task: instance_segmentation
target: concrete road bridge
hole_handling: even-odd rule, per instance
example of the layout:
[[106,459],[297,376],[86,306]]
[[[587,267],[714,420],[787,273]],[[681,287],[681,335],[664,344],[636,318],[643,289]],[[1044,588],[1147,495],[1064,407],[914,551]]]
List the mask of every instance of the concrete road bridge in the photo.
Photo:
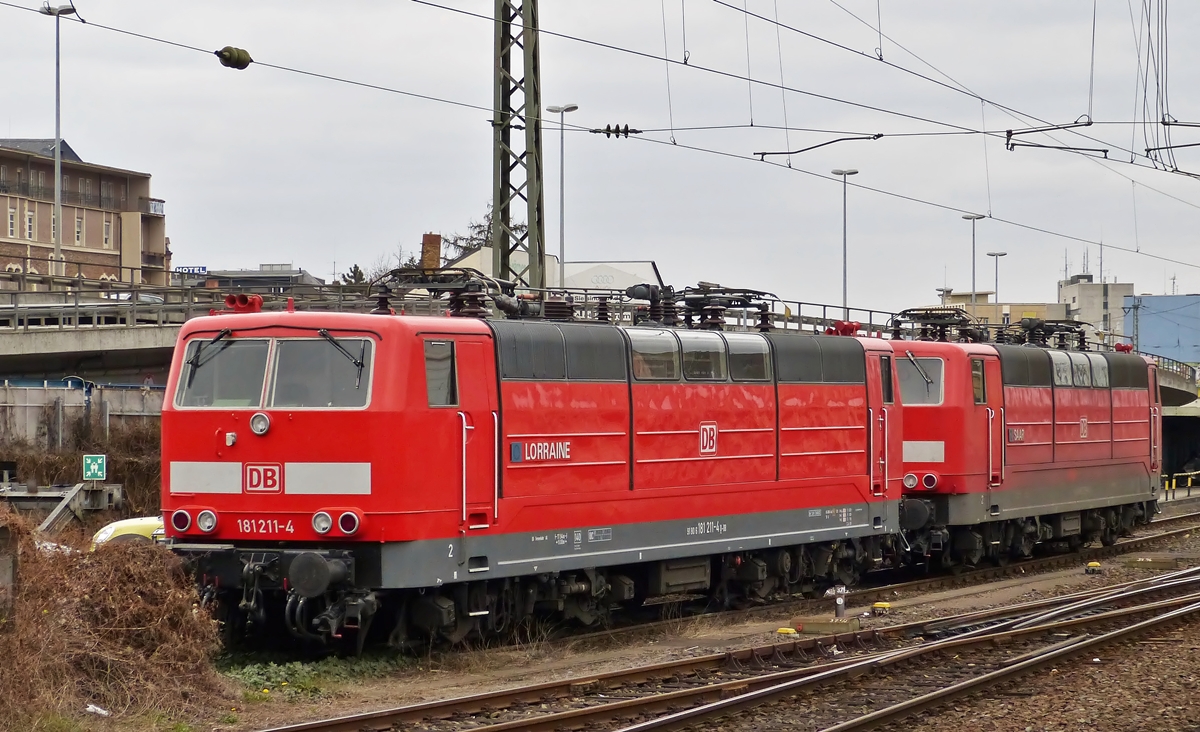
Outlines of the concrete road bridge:
[[[189,287],[143,287],[120,283],[86,283],[86,288],[73,278],[47,278],[40,286],[55,290],[0,290],[0,379],[55,379],[71,375],[108,383],[143,383],[148,377],[157,384],[164,383],[172,349],[182,322],[224,307],[226,291]],[[820,333],[839,320],[858,320],[863,331],[875,335],[887,334],[894,314],[889,312],[783,300],[769,299],[767,317],[774,328]],[[283,310],[291,299],[297,309],[364,312],[376,307],[377,297],[366,285],[295,286],[247,288],[239,292],[259,294],[264,300],[264,310]],[[1197,371],[1193,366],[1151,355],[1158,363],[1164,403],[1175,408],[1197,400]],[[444,315],[445,303],[419,292],[391,298],[391,306],[399,313]],[[724,315],[728,328],[753,329],[762,315],[755,309],[728,309]],[[611,297],[610,318],[628,322],[635,306],[620,302],[620,292],[598,293]],[[0,273],[0,289],[6,284],[5,273]]]

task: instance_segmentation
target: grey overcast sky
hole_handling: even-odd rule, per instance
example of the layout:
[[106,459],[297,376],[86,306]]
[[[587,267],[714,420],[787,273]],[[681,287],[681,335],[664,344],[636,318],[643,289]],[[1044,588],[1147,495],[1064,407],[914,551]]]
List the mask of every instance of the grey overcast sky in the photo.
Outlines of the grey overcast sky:
[[[1135,86],[1151,29],[1142,0],[1097,0],[1092,137],[1053,133],[1064,144],[1111,148],[1110,163],[1069,152],[1023,148],[1006,152],[1002,138],[975,134],[892,137],[899,133],[1025,128],[1035,117],[1061,125],[1088,113],[1094,3],[1087,0],[976,2],[881,0],[885,61],[946,80],[901,46],[980,95],[1031,116],[1018,120],[971,97],[876,61],[876,4],[870,0],[777,1],[778,21],[862,52],[841,50],[741,13],[742,0],[541,1],[542,28],[662,57],[681,60],[686,48],[690,64],[665,68],[665,62],[548,35],[542,38],[544,104],[580,104],[568,123],[594,127],[616,122],[649,131],[639,140],[567,131],[567,259],[656,259],[666,280],[681,286],[701,279],[761,289],[808,302],[840,302],[841,184],[828,175],[831,168],[857,167],[849,192],[850,302],[859,306],[895,309],[934,301],[937,286],[970,287],[970,225],[959,212],[897,197],[904,196],[1105,243],[1104,273],[1160,295],[1176,275],[1178,292],[1200,292],[1200,268],[1117,251],[1119,246],[1199,265],[1200,180],[1128,164],[1129,150],[1144,151],[1142,92]],[[324,277],[402,246],[412,251],[425,231],[455,232],[482,216],[492,193],[489,113],[253,66],[244,72],[224,68],[211,56],[68,21],[63,23],[63,135],[86,161],[150,172],[155,196],[164,198],[175,264],[228,268],[289,261]],[[405,0],[382,2],[77,0],[86,20],[207,49],[245,47],[257,60],[483,106],[491,106],[492,22]],[[53,20],[0,5],[0,34],[5,82],[0,93],[0,137],[53,137]],[[1066,256],[1077,273],[1088,248],[1091,272],[1099,272],[1099,248],[986,218],[978,223],[979,289],[992,289],[991,249],[1009,252],[1001,263],[1000,289],[1005,301],[1053,300]],[[1169,15],[1169,104],[1178,121],[1200,121],[1200,5],[1177,3]],[[559,131],[546,122],[548,246],[557,248]],[[888,135],[876,141],[843,142],[768,164],[751,159],[754,152],[805,148],[841,135],[778,128],[791,127]],[[694,67],[745,76],[801,90],[931,120],[921,121],[747,82]],[[489,0],[439,0],[445,4],[488,17]],[[1200,172],[1200,147],[1176,153],[1178,167]],[[774,19],[777,0],[743,0],[750,12]],[[1200,129],[1177,127],[1173,143],[1200,142]],[[689,130],[684,128],[750,124],[756,129]],[[1150,73],[1151,119],[1157,82]],[[5,0],[31,8],[35,0]]]

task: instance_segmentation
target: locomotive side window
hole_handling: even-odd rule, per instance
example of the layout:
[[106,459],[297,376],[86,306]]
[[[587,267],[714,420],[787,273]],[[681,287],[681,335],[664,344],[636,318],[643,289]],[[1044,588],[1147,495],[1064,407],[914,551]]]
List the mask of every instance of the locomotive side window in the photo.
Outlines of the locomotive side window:
[[677,334],[682,345],[682,362],[684,378],[690,380],[724,381],[726,372],[725,363],[725,344],[720,335],[714,332],[682,331]]
[[627,381],[627,363],[625,343],[619,329],[607,326],[557,324],[565,341],[566,355],[566,374],[568,379],[598,381]]
[[985,404],[987,403],[984,361],[980,359],[971,359],[972,381],[972,385],[975,404]]
[[1109,387],[1109,381],[1108,366],[1107,362],[1101,354],[1086,354],[1091,364],[1092,372],[1092,386],[1105,388]]
[[881,356],[880,360],[882,393],[884,404],[890,404],[894,403],[893,375],[892,374],[892,358],[889,356]]
[[1066,355],[1069,357],[1072,369],[1072,380],[1074,385],[1078,387],[1092,387],[1091,366],[1086,354],[1082,353],[1072,352]]
[[943,400],[943,363],[941,359],[928,357],[916,358],[909,350],[904,355],[897,358],[896,368],[900,389],[901,403],[905,405],[940,405]]
[[501,376],[505,379],[552,380],[562,380],[566,378],[566,359],[563,335],[554,324],[534,322],[513,322],[501,321],[492,326],[498,336],[497,340],[500,359]]
[[760,335],[731,333],[724,336],[728,347],[728,361],[730,376],[735,381],[771,381],[771,375],[769,367],[769,351],[766,339]]
[[454,406],[458,404],[455,362],[454,343],[449,341],[440,341],[426,340],[424,344],[425,365],[428,402],[429,406]]
[[1054,387],[1067,387],[1072,386],[1073,382],[1072,374],[1073,372],[1072,365],[1068,354],[1060,351],[1048,351],[1053,368]]
[[632,348],[631,356],[634,378],[638,380],[678,380],[680,371],[680,346],[673,333],[663,330],[629,328],[625,331],[629,336]]
[[261,405],[269,351],[269,341],[265,339],[235,339],[219,335],[214,338],[198,338],[189,342],[176,402],[179,407],[236,407],[255,408]]
[[276,363],[270,405],[277,408],[353,408],[366,406],[369,392],[372,355],[372,340],[365,338],[337,338],[331,335],[327,338],[281,339],[276,344]]

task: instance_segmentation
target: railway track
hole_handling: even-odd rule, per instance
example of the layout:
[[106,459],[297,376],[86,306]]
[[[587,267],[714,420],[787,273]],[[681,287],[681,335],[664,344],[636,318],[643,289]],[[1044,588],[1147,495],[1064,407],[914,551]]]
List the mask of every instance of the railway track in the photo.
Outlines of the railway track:
[[[744,714],[777,698],[794,697],[812,708],[800,715],[814,728],[867,729],[978,689],[980,683],[1002,683],[1011,673],[1030,672],[1069,653],[1083,653],[1098,644],[1121,639],[1137,621],[1173,612],[1200,612],[1200,570],[1184,570],[1154,577],[1027,603],[872,630],[793,641],[451,699],[278,728],[270,732],[341,732],[411,728],[463,731],[504,732],[508,730],[611,729],[634,722],[630,730],[681,729],[718,718]],[[1100,550],[1103,557],[1197,529],[1195,525],[1128,540]],[[920,672],[897,683],[895,674],[916,666]],[[1174,517],[1164,523],[1195,519],[1196,515]],[[804,695],[832,684],[810,699]],[[1073,563],[1090,557],[1074,554]],[[845,696],[834,703],[830,694]]]

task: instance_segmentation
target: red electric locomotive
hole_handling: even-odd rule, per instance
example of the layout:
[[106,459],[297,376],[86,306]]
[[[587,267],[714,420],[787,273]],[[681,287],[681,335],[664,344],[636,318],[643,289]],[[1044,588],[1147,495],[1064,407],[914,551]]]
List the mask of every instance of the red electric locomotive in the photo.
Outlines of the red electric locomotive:
[[[1128,353],[1100,353],[1066,349],[1073,339],[1086,347],[1077,324],[1052,324],[1026,320],[1025,345],[956,343],[934,340],[893,341],[900,397],[905,412],[902,454],[908,539],[914,550],[948,566],[973,565],[986,558],[1002,562],[1012,557],[1028,556],[1038,542],[1061,542],[1073,548],[1098,539],[1106,545],[1154,515],[1161,448],[1161,407],[1154,361]],[[919,323],[935,317],[944,322],[946,313],[914,314]],[[1059,334],[1059,349],[1047,348],[1047,337]],[[918,529],[920,506],[924,504],[925,520]]]
[[257,302],[244,300],[230,311],[188,321],[179,334],[163,414],[163,507],[168,536],[193,565],[205,599],[218,602],[231,629],[281,621],[297,637],[324,641],[355,629],[360,644],[374,618],[386,618],[392,641],[434,637],[457,641],[470,635],[500,632],[532,614],[552,614],[594,624],[616,605],[681,593],[705,593],[719,599],[815,588],[897,560],[905,425],[893,395],[893,348],[886,340],[691,329],[648,323],[624,327],[600,322],[398,316],[385,306],[370,314],[262,311]]

